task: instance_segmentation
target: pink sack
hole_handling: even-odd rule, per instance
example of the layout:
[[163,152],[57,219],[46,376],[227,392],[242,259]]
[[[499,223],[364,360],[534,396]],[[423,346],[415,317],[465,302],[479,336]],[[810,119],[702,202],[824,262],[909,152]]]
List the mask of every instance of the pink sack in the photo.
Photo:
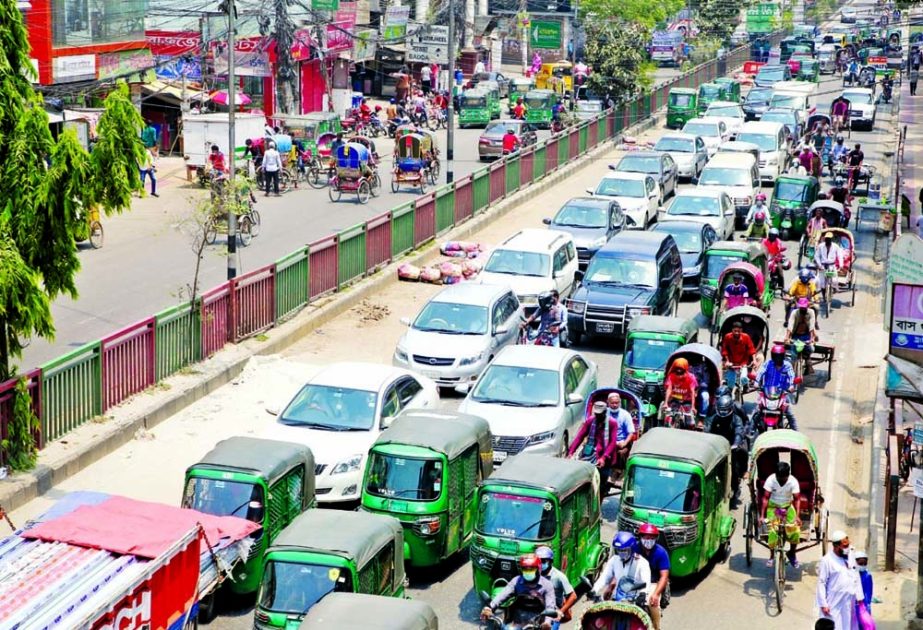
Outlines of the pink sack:
[[462,277],[462,267],[458,264],[451,262],[444,262],[439,264],[438,268],[443,278],[450,277]]
[[858,602],[856,608],[858,623],[859,630],[876,630],[876,625],[871,615],[864,602]]
[[398,268],[399,280],[417,281],[420,279],[421,273],[420,268],[408,263],[403,263]]
[[441,273],[438,268],[432,267],[424,267],[420,273],[420,280],[426,282],[439,283],[441,279]]

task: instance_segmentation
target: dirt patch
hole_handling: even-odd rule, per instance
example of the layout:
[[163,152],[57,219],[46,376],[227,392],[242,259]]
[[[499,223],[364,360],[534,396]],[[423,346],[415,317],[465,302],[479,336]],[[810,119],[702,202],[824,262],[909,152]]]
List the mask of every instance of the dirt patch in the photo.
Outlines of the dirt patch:
[[390,315],[390,309],[385,303],[376,302],[366,299],[357,306],[352,309],[351,313],[358,317],[360,326],[380,321],[386,318]]

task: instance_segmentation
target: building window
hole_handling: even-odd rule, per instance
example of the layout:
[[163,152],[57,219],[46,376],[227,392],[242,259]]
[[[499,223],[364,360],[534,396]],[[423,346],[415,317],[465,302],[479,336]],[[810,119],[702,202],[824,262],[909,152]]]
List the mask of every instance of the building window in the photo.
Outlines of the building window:
[[144,40],[144,16],[149,0],[53,0],[52,5],[53,29],[53,43],[55,47],[82,46]]

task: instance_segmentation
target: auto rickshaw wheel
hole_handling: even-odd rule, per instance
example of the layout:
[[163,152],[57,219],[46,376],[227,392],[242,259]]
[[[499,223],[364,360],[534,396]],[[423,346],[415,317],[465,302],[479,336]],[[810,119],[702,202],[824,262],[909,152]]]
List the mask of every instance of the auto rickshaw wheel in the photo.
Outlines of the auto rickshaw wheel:
[[99,221],[95,220],[90,222],[89,229],[89,240],[91,245],[94,249],[98,249],[103,246],[104,238],[104,233],[102,225]]
[[752,563],[753,541],[755,534],[753,530],[753,525],[752,504],[748,503],[745,508],[744,515],[744,527],[745,549],[745,557],[748,568]]
[[319,189],[325,185],[320,182],[320,169],[316,167],[312,167],[308,170],[306,178],[308,183],[312,188]]
[[366,204],[372,196],[371,187],[368,181],[363,179],[359,184],[357,188],[357,199],[360,204]]
[[209,219],[206,225],[205,230],[205,237],[206,243],[210,245],[214,244],[217,238],[217,225],[215,219]]
[[790,230],[787,228],[782,228],[780,232],[780,238],[784,241],[788,241],[789,239],[790,234]]
[[340,200],[342,194],[340,190],[338,185],[331,185],[328,189],[328,195],[331,201],[336,202]]
[[246,216],[239,217],[238,227],[238,236],[242,246],[247,247],[252,241],[253,236],[252,231],[252,224],[250,219]]

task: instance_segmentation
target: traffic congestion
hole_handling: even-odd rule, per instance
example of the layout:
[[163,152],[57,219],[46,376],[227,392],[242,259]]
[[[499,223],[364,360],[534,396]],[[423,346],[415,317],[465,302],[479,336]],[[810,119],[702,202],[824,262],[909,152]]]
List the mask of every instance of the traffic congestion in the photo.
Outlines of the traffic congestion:
[[[914,58],[897,29],[878,26],[879,10],[868,5],[822,26],[800,25],[774,49],[755,42],[745,68],[697,88],[673,88],[657,127],[623,139],[614,152],[476,236],[492,242],[472,279],[438,286],[397,282],[362,326],[333,325],[289,351],[317,365],[308,376],[300,364],[291,371],[282,405],[270,400],[283,386],[277,383],[239,411],[272,419],[225,437],[188,462],[181,447],[164,461],[162,473],[182,484],[171,491],[182,507],[251,524],[223,541],[229,577],[197,592],[191,625],[224,628],[438,627],[631,629],[731,627],[745,617],[755,627],[867,628],[873,593],[865,592],[864,551],[849,543],[846,471],[836,452],[850,441],[840,424],[842,373],[861,356],[853,343],[869,299],[869,245],[861,233],[860,202],[882,196],[881,132],[893,119],[894,84]],[[444,97],[422,102],[423,118],[382,115],[360,101],[353,121],[292,116],[248,144],[252,176],[266,195],[303,182],[337,200],[367,202],[389,188],[424,193],[443,173],[436,131],[444,125]],[[459,124],[483,127],[477,158],[494,159],[535,141],[539,127],[552,130],[606,107],[603,98],[560,100],[528,83],[510,82],[503,97],[482,85],[459,95]],[[394,137],[390,174],[374,143],[378,135]],[[204,183],[220,186],[221,158],[205,158]],[[251,204],[241,244],[259,233],[260,217]],[[39,520],[47,526],[78,513],[60,512]],[[108,487],[86,488],[114,494],[136,471]],[[281,176],[265,172],[282,152]]]

